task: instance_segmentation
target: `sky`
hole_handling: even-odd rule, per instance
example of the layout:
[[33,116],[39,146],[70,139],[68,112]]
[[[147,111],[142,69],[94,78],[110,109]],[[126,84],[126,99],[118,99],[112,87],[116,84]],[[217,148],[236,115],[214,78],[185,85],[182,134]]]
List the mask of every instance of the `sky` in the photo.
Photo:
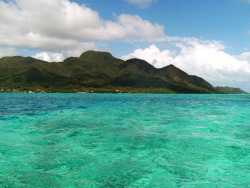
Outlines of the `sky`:
[[0,57],[18,55],[29,56],[48,61],[61,61],[70,56],[77,56],[88,50],[107,51],[117,58],[125,59],[138,58],[143,59],[158,68],[172,64],[189,74],[200,76],[215,86],[225,86],[238,87],[250,93],[250,0],[105,0],[0,0]]

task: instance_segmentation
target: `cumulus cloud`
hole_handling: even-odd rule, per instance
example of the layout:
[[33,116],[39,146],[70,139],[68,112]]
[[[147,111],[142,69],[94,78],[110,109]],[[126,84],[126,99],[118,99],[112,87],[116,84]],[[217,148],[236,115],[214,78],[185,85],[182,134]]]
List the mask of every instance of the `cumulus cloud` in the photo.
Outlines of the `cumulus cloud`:
[[34,56],[33,57],[37,59],[43,60],[49,62],[54,62],[52,61],[58,62],[62,61],[64,58],[63,54],[61,53],[44,52],[39,52],[41,53],[38,53]]
[[147,61],[156,67],[159,68],[172,64],[192,75],[197,75],[205,79],[214,85],[219,85],[239,87],[240,86],[249,91],[250,91],[250,87],[249,83],[250,79],[250,52],[244,53],[238,56],[232,56],[225,52],[225,46],[221,42],[217,41],[205,41],[195,38],[183,38],[174,44],[179,51],[177,54],[176,50],[170,50],[166,49],[161,51],[156,45],[152,45],[147,48],[143,49],[137,49],[132,53],[122,57],[122,59],[137,58],[143,59]]
[[149,41],[160,40],[165,37],[166,37],[164,33],[164,27],[156,23],[154,24],[146,20],[144,20],[138,16],[136,15],[134,16],[126,14],[123,14],[118,17],[118,23],[121,28],[125,31],[124,36],[124,40],[130,40],[132,39],[134,41]]
[[145,8],[149,7],[152,3],[158,1],[156,0],[124,0],[131,4],[138,6],[140,8]]
[[66,58],[70,56],[78,57],[82,53],[85,51],[90,50],[98,50],[98,49],[94,42],[86,42],[84,43],[80,43],[74,48],[66,50],[61,51],[60,53],[51,51],[45,51],[37,53],[33,56],[34,58],[50,62],[54,62],[52,61],[58,62],[62,61]]
[[154,45],[152,45],[147,48],[143,49],[136,49],[133,53],[123,56],[122,59],[127,60],[127,59],[136,58],[143,59],[147,61],[157,68],[160,68],[174,63],[174,58],[172,57],[176,54],[175,53],[174,51],[166,50],[160,51],[160,49]]
[[127,41],[131,40],[136,41],[152,41],[165,36],[164,31],[164,27],[161,25],[149,22],[136,15],[132,15],[124,14],[117,16],[115,21],[105,20],[101,18],[97,12],[85,6],[66,0],[10,0],[6,1],[0,0],[0,45],[9,47],[13,47],[33,49],[45,51],[66,50],[77,46],[79,42],[86,43],[94,42],[98,40],[123,40]]

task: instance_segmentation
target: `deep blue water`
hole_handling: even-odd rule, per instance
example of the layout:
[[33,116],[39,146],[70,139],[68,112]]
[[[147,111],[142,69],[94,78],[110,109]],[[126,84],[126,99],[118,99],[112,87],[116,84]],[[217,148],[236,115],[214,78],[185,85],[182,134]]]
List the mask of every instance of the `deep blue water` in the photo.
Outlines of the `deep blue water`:
[[120,187],[250,187],[250,182],[250,95],[168,95],[138,94],[0,94],[0,187]]

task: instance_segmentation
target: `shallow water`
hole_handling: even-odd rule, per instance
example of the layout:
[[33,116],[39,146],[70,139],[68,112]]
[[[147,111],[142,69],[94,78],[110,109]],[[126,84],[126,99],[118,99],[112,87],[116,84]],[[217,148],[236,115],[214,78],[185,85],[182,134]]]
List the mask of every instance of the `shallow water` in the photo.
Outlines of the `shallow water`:
[[0,94],[0,187],[141,187],[248,187],[250,183],[250,152],[250,95],[164,95],[142,94]]

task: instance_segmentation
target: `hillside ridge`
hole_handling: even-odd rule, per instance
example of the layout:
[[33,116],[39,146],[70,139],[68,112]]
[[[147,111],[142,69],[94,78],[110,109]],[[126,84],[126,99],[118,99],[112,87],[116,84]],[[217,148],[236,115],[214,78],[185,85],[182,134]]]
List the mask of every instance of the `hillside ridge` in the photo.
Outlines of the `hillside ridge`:
[[214,88],[216,88],[216,89],[227,94],[248,94],[248,93],[239,88],[235,88],[226,86],[218,86]]
[[114,93],[118,92],[133,93],[223,93],[215,88],[209,83],[200,77],[188,75],[187,73],[171,64],[165,67],[158,69],[153,66],[144,60],[134,58],[125,61],[114,57],[109,52],[87,51],[80,55],[80,57],[69,57],[61,62],[49,62],[38,60],[34,58],[17,56],[0,58],[0,91],[5,92],[19,91],[46,92],[109,92]]

